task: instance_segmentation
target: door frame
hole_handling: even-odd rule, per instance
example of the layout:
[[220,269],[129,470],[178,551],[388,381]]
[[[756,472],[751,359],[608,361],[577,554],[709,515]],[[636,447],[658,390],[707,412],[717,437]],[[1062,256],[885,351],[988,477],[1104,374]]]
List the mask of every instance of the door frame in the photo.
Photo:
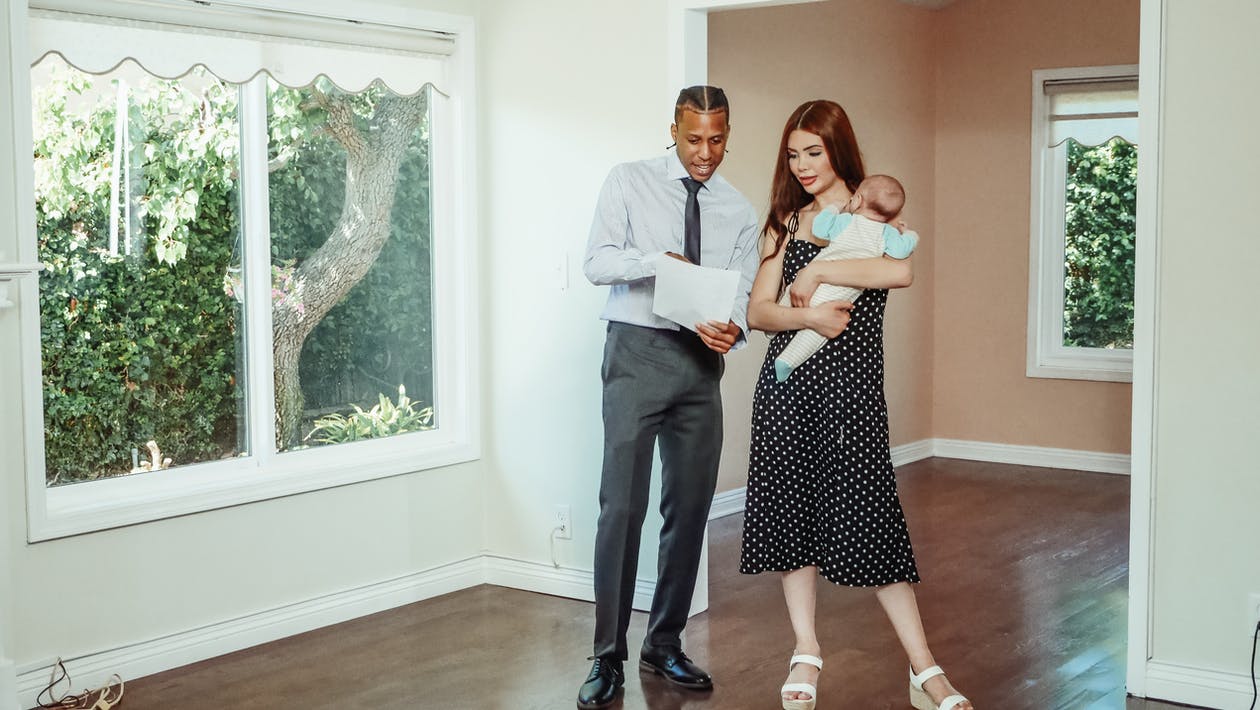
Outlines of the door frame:
[[[1139,142],[1142,146],[1142,159],[1139,163],[1135,279],[1135,318],[1131,428],[1131,473],[1126,690],[1130,694],[1144,698],[1151,651],[1151,584],[1155,464],[1157,329],[1160,304],[1157,290],[1160,240],[1158,204],[1161,157],[1165,0],[1140,0],[1139,84]],[[679,87],[708,83],[708,13],[714,11],[822,2],[826,0],[670,0],[668,23],[668,71],[665,104],[671,106]]]

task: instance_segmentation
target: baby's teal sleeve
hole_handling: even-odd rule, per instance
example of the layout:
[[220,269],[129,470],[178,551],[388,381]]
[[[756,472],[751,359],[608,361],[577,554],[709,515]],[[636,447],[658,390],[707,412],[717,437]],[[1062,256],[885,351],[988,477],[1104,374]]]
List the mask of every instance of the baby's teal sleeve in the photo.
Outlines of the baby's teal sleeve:
[[900,259],[908,258],[917,246],[919,236],[913,231],[900,232],[890,225],[885,225],[884,234],[885,247],[884,253],[893,258]]
[[820,212],[814,219],[811,231],[815,237],[829,241],[839,234],[853,222],[853,214],[839,212],[835,206],[829,205]]

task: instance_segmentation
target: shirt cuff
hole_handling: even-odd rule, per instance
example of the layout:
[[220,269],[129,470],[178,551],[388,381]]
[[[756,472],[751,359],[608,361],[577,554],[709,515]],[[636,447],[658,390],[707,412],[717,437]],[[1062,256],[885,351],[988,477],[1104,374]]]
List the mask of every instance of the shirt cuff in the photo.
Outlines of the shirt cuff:
[[657,270],[657,265],[660,258],[671,258],[665,255],[668,253],[664,251],[645,253],[642,257],[640,262],[643,268],[643,273],[645,277],[655,277]]

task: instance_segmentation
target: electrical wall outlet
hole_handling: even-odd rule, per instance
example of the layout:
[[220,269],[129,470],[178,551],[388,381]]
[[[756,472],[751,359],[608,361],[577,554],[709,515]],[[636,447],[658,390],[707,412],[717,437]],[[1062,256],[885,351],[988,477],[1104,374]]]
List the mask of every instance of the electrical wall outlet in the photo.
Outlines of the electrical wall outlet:
[[570,506],[565,504],[558,504],[554,507],[553,520],[553,527],[555,530],[555,537],[559,539],[572,539],[571,514]]
[[1247,633],[1250,638],[1256,634],[1257,624],[1260,624],[1260,593],[1252,593],[1248,595],[1247,616]]

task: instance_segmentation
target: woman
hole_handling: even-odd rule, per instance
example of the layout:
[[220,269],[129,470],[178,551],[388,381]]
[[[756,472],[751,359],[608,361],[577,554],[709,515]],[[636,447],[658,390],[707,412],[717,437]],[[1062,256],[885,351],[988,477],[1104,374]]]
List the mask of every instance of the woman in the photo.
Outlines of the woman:
[[[817,678],[822,666],[814,618],[817,577],[848,586],[872,586],[910,660],[912,705],[921,710],[973,710],[972,704],[956,692],[937,666],[929,650],[910,583],[919,581],[890,460],[886,403],[883,392],[882,318],[888,289],[909,286],[913,278],[909,262],[883,258],[809,263],[823,246],[810,238],[813,219],[827,204],[844,205],[866,175],[849,119],[838,103],[812,100],[797,108],[785,125],[771,190],[770,212],[763,230],[763,259],[753,285],[748,314],[749,327],[774,334],[754,395],[753,429],[740,569],[744,573],[779,571],[796,643],[782,697],[785,710],[810,710],[815,707]],[[832,339],[782,383],[776,381],[773,361],[797,329],[812,328]],[[854,304],[828,303],[809,308],[810,298],[820,282],[867,289]],[[792,308],[777,305],[783,287],[790,286]]]

